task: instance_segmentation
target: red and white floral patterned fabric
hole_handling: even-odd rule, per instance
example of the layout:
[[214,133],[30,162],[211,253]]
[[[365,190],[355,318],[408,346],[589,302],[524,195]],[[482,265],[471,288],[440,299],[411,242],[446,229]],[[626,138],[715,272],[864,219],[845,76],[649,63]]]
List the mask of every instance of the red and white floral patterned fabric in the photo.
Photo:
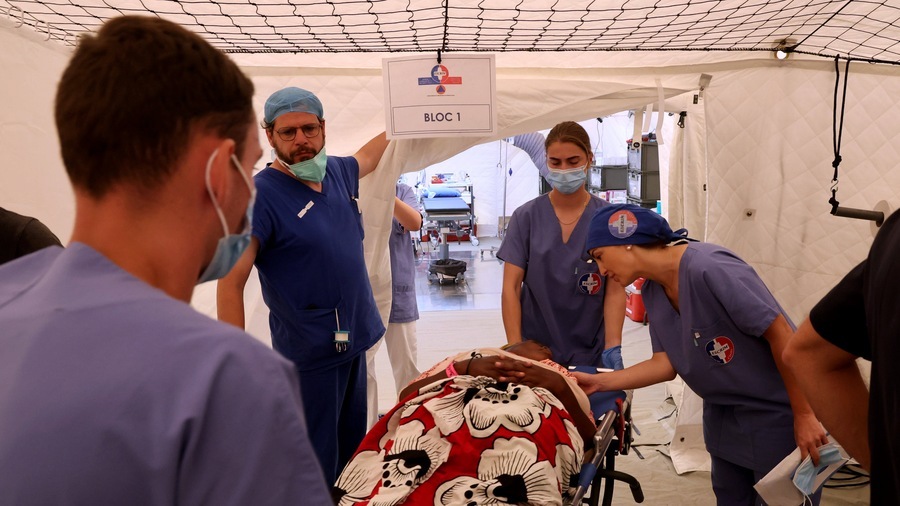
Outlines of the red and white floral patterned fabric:
[[[574,376],[564,367],[550,360],[536,361],[499,348],[478,348],[445,358],[414,379],[411,383],[432,376],[437,373],[445,370],[450,363],[463,361],[472,358],[491,356],[500,356],[534,364],[540,367],[553,370],[561,374],[567,381],[578,403],[586,413],[590,414],[590,400],[579,386]],[[463,374],[465,369],[456,372]]]
[[571,418],[559,400],[547,390],[509,383],[498,383],[490,378],[463,375],[440,380],[424,387],[383,417],[369,432],[335,484],[335,496],[340,505],[363,504],[383,506],[406,504],[460,505],[505,504],[561,505],[563,494],[572,494],[583,459],[583,442]]

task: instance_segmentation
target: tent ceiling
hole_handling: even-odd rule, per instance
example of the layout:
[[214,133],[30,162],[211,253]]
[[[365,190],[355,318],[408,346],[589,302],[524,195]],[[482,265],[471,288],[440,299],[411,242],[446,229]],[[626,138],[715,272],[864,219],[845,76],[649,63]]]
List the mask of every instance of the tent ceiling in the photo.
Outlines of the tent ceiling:
[[20,26],[27,26],[51,40],[73,46],[79,33],[94,31],[108,18],[126,14],[153,14],[179,23],[200,33],[214,45],[227,52],[244,53],[437,52],[449,52],[681,50],[694,51],[770,51],[785,39],[798,53],[900,64],[900,0],[867,1],[777,0],[624,0],[186,0],[0,0],[0,11]]

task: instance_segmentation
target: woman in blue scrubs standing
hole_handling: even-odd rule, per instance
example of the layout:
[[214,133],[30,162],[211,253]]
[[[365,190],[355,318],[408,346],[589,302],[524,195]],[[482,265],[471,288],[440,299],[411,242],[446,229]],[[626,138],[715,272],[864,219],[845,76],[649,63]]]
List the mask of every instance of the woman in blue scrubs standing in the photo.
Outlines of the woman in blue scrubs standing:
[[673,379],[677,373],[704,401],[703,421],[705,442],[712,459],[712,484],[719,505],[745,505],[762,504],[752,486],[799,445],[803,457],[811,453],[814,461],[818,462],[817,446],[828,443],[824,430],[781,360],[782,351],[793,332],[793,324],[754,270],[732,252],[717,245],[686,240],[686,231],[673,232],[664,218],[650,210],[632,205],[616,205],[603,208],[592,218],[585,249],[597,261],[600,273],[625,285],[640,277],[648,279],[641,291],[650,319],[650,333],[653,357],[619,372],[591,375],[575,374],[586,392],[638,388]]
[[593,160],[588,133],[578,124],[570,121],[558,124],[550,132],[545,142],[549,172],[546,177],[553,190],[520,206],[513,214],[497,256],[505,262],[501,300],[503,321],[508,343],[512,344],[531,339],[544,343],[551,349],[556,361],[563,365],[592,365],[621,369],[621,342],[625,311],[625,293],[623,287],[598,273],[596,266],[584,259],[584,247],[591,216],[608,202],[590,194],[584,186]]

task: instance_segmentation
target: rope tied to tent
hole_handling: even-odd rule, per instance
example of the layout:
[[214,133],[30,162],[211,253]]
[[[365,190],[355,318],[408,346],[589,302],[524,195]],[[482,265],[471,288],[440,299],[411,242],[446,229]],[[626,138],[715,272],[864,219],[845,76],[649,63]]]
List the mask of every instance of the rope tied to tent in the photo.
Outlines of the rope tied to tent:
[[844,75],[843,90],[841,100],[840,115],[838,118],[838,96],[840,85],[840,77],[839,57],[835,56],[835,68],[836,78],[834,96],[833,119],[833,148],[834,158],[832,164],[834,171],[831,183],[831,189],[832,195],[828,202],[832,205],[831,214],[837,215],[839,206],[839,202],[836,198],[836,194],[838,189],[839,175],[839,166],[842,160],[840,153],[840,148],[842,137],[844,113],[845,109],[850,60],[848,59],[846,63]]
[[438,50],[438,64],[442,63],[441,62],[441,52],[442,50],[446,51],[448,44],[449,22],[449,0],[443,0],[443,6],[444,10],[443,17],[443,32],[442,37],[441,46]]
[[853,218],[874,221],[876,225],[880,227],[884,220],[884,213],[879,211],[841,207],[836,197],[839,180],[839,167],[842,160],[840,153],[840,147],[842,138],[843,124],[846,101],[850,59],[848,58],[845,66],[843,86],[841,97],[840,115],[838,115],[838,101],[840,86],[840,76],[839,56],[835,56],[835,69],[836,77],[834,97],[833,120],[833,148],[834,158],[831,164],[834,170],[831,185],[831,197],[828,202],[832,205],[831,214],[835,216]]

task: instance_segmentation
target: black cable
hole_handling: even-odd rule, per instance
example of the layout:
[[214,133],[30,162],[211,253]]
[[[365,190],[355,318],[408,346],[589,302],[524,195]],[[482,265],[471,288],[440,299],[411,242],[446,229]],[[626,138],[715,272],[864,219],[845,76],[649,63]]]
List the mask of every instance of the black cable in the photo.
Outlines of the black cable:
[[824,487],[833,489],[848,488],[855,488],[869,485],[870,480],[869,474],[856,464],[849,464],[844,466],[833,474],[830,478],[824,485]]

